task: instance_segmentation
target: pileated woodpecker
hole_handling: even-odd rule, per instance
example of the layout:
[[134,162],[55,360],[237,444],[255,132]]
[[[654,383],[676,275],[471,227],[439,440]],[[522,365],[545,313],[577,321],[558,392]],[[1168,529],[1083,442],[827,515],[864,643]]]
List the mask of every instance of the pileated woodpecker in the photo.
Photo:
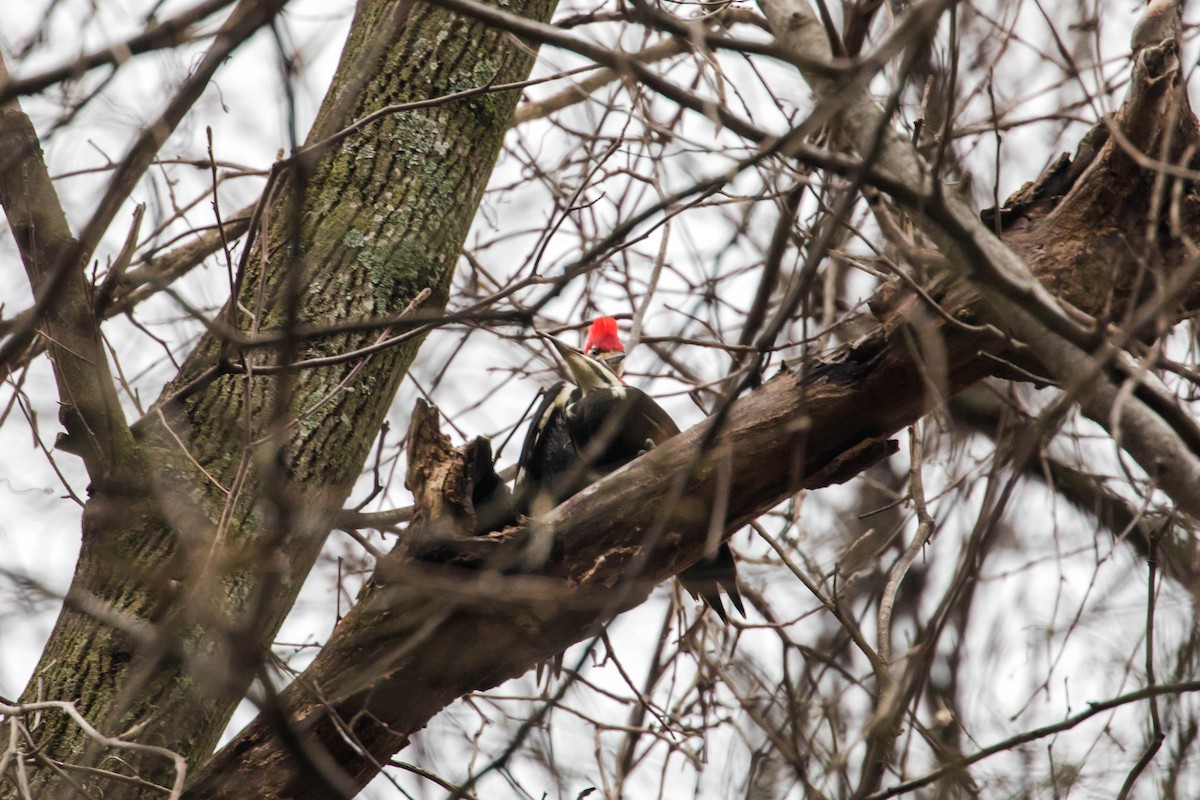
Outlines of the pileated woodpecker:
[[[624,348],[618,336],[615,318],[601,318],[594,320],[582,353],[554,339],[550,340],[565,361],[574,382],[563,381],[548,389],[536,412],[525,439],[518,464],[515,494],[518,512],[531,516],[538,516],[657,445],[680,433],[672,419],[651,397],[622,381]],[[680,583],[695,597],[700,597],[724,620],[728,620],[719,592],[723,589],[739,612],[745,614],[736,582],[736,565],[726,543],[721,543],[714,555],[679,574]]]

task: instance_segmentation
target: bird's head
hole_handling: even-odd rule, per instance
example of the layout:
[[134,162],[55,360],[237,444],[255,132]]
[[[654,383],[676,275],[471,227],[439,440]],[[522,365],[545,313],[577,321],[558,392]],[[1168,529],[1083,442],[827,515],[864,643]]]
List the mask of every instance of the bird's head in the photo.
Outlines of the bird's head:
[[616,319],[609,317],[597,317],[591,325],[582,352],[591,358],[599,360],[606,365],[619,377],[623,374],[623,363],[625,355],[625,348],[619,337]]
[[591,390],[606,387],[624,389],[623,380],[606,361],[591,356],[551,336],[544,336],[558,352],[568,367],[572,380],[585,394]]

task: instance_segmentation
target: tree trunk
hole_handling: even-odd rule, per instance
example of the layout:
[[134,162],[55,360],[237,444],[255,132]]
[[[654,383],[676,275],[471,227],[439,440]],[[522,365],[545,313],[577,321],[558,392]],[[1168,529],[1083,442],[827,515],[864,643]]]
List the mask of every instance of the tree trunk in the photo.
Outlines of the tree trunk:
[[[1183,510],[1198,516],[1193,476],[1200,435],[1145,379],[1116,405],[1114,387],[1132,377],[1098,331],[1086,329],[1046,288],[1102,321],[1124,321],[1129,338],[1181,296],[1194,297],[1194,263],[1182,237],[1199,238],[1198,207],[1189,183],[1175,185],[1127,151],[1194,168],[1195,120],[1180,88],[1177,44],[1166,41],[1138,53],[1130,96],[1111,129],[1098,125],[1072,162],[1051,171],[992,219],[1001,241],[892,134],[876,109],[845,90],[841,108],[862,161],[793,142],[787,155],[876,185],[892,195],[942,250],[942,274],[932,298],[887,286],[872,305],[879,325],[836,360],[776,376],[719,414],[570,500],[537,525],[445,546],[462,549],[473,571],[415,563],[401,550],[381,560],[374,584],[340,625],[312,667],[210,763],[188,791],[191,797],[322,797],[353,792],[442,707],[468,691],[489,688],[580,640],[702,555],[715,508],[723,508],[726,535],[796,491],[844,480],[890,451],[889,436],[997,367],[996,353],[1047,369],[1100,423],[1121,428],[1124,444]],[[413,304],[435,311],[445,305],[456,259],[514,107],[516,93],[482,94],[388,115],[321,147],[337,130],[379,108],[527,76],[533,53],[496,29],[424,4],[361,2],[332,88],[308,142],[316,148],[281,170],[258,217],[261,234],[242,266],[234,297],[150,413],[134,427],[140,471],[93,484],[75,582],[25,699],[72,698],[100,730],[167,747],[198,763],[209,751],[263,658],[360,470],[420,338],[353,356],[412,325],[399,316]],[[762,3],[779,40],[808,63],[829,62],[828,44],[806,3],[775,0]],[[104,751],[62,714],[48,713],[38,729],[40,752],[55,765],[114,767]],[[36,773],[36,795],[62,797],[74,782],[116,797],[159,796],[143,784],[45,768]],[[172,765],[158,754],[122,754],[128,775],[168,784]],[[548,563],[529,566],[524,545],[551,532],[556,545]],[[513,0],[504,7],[531,19],[548,20],[551,3]],[[817,75],[809,81],[828,100],[840,90]],[[1148,261],[1163,283],[1148,287],[1137,282]],[[1170,230],[1167,196],[1184,231]],[[487,7],[497,25],[513,15]],[[1148,219],[1169,236],[1147,236]]]
[[[512,116],[516,91],[484,94],[384,116],[283,169],[262,215],[261,235],[243,266],[236,302],[227,306],[148,415],[134,426],[146,471],[121,482],[94,485],[84,515],[83,543],[71,591],[23,699],[77,699],[78,708],[106,734],[137,729],[139,738],[181,753],[193,764],[209,753],[256,672],[365,461],[397,387],[419,347],[420,337],[331,365],[286,369],[297,361],[353,353],[405,328],[346,324],[397,316],[416,300],[434,313],[445,305],[457,258]],[[307,145],[312,148],[340,129],[378,109],[528,77],[534,53],[501,33],[424,4],[361,1],[340,65]],[[106,756],[65,714],[48,713],[37,731],[43,755],[60,764],[95,766]],[[44,768],[35,775],[35,795],[65,797],[72,782],[103,789],[106,797],[159,796],[139,785]],[[128,753],[129,773],[170,785],[170,761]],[[278,335],[274,346],[249,348],[225,341],[226,326],[249,338],[266,331]],[[546,21],[555,5],[547,0],[514,0],[513,11]],[[337,335],[308,333],[339,323],[346,329]]]

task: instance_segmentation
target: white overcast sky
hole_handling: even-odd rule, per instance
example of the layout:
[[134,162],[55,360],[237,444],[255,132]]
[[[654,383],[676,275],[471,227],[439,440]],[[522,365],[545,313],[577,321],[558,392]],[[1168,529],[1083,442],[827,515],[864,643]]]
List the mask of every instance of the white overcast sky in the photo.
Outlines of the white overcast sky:
[[[979,702],[1019,716],[1009,730],[993,729],[988,740],[1062,715],[1068,702],[1077,709],[1086,697],[1117,693],[1121,686],[1089,684],[1088,660],[1136,653],[1141,621],[1139,566],[1123,548],[1096,557],[1112,563],[1094,584],[1095,566],[1073,569],[1070,559],[1092,539],[1085,523],[1062,504],[1041,497],[1033,524],[1064,533],[1036,553],[1018,552],[990,563],[980,641],[971,643],[988,672],[979,674]],[[35,445],[29,428],[15,411],[0,432],[0,693],[12,699],[22,692],[58,610],[52,597],[30,603],[23,583],[30,580],[55,595],[67,589],[79,544],[79,507],[64,497],[64,482],[81,498],[87,482],[76,458],[56,454],[61,480]],[[163,157],[203,158],[206,126],[212,128],[217,158],[265,170],[288,141],[275,44],[261,33],[222,69],[188,119],[162,151]],[[131,133],[163,109],[165,90],[187,72],[199,49],[143,55],[121,71],[113,84],[66,129],[50,133],[59,107],[38,98],[24,103],[43,136],[52,175],[98,168],[122,156]],[[50,17],[51,27],[32,55],[13,68],[12,53],[38,29],[51,0],[19,0],[5,4],[0,46],[16,76],[27,75],[137,31],[149,0],[64,0]],[[501,383],[507,371],[525,360],[502,342],[478,337],[455,361],[468,377],[447,382],[435,399],[449,414],[487,400],[487,408],[454,417],[468,434],[506,432],[538,387],[530,381]],[[299,137],[303,138],[336,63],[352,3],[297,0],[286,15],[287,38],[305,62],[297,95]],[[1063,96],[1040,77],[1037,49],[1052,47],[1044,23],[1026,2],[1020,27],[1027,46],[1014,45],[997,70],[996,94],[1009,102],[1024,98],[1029,117],[1057,108]],[[334,559],[352,546],[337,533],[278,639],[290,643],[321,640],[333,622]],[[1005,135],[999,195],[1004,197],[1057,155],[1060,128],[1045,124]],[[127,324],[114,321],[105,329],[122,354],[122,367],[148,403],[174,369],[162,350]],[[472,236],[488,240],[498,231],[537,227],[544,221],[548,199],[538,185],[518,186],[501,197],[490,197]],[[740,254],[721,251],[728,230],[691,217],[678,221],[670,243],[673,260],[694,262],[697,270],[734,266]],[[640,674],[665,610],[665,587],[656,600],[618,620],[613,630],[631,671]],[[463,745],[459,726],[470,729],[471,711],[460,708],[437,721],[421,738],[435,769],[458,775],[452,755]],[[41,443],[52,445],[57,427],[54,383],[44,358],[29,371],[23,390],[32,399]],[[1106,74],[1118,75],[1137,3],[1109,1],[1102,8]],[[1058,628],[1067,612],[1088,596],[1108,597],[1112,603],[1102,625],[1085,622],[1061,647],[1041,647],[1039,623]],[[30,294],[14,246],[6,232],[0,239],[0,296],[5,316],[27,306]],[[84,222],[108,173],[91,171],[56,182],[75,230]],[[195,330],[164,300],[141,312],[158,323],[155,332],[185,341]],[[189,296],[215,306],[223,302],[223,271],[213,268],[184,281]],[[706,797],[726,797],[745,764],[706,770],[694,791]],[[413,369],[417,381],[433,375],[450,354],[453,338],[433,335]],[[809,525],[837,525],[837,489],[822,492],[804,507]],[[523,260],[529,237],[515,237],[508,246],[488,249],[489,267],[502,274]],[[226,212],[252,202],[262,182],[256,178],[230,183],[220,197]],[[981,141],[971,161],[982,186],[990,187],[995,144]],[[403,430],[417,388],[407,381],[390,417],[394,431]],[[179,170],[176,197],[189,198],[207,182],[207,172]],[[593,743],[585,732],[564,729],[560,752],[590,754]],[[685,397],[667,396],[663,402],[686,427],[701,416]],[[580,63],[571,55],[543,49],[541,73]],[[520,183],[519,171],[512,159],[502,159],[494,184]],[[1047,670],[1046,652],[1061,654],[1055,686],[1035,685]],[[704,352],[688,355],[704,374],[719,375],[723,365]],[[128,220],[133,202],[166,203],[169,199],[142,186],[119,219]],[[722,166],[700,159],[680,167],[679,181]],[[122,246],[123,221],[108,234],[99,258],[109,257]],[[633,370],[655,373],[663,369],[647,353],[630,355]],[[647,320],[651,331],[675,318],[665,304],[654,307]],[[569,144],[552,138],[548,128],[541,155],[548,163]],[[713,136],[711,122],[692,119],[687,128],[697,139]],[[795,587],[759,588],[795,594],[797,608],[816,605]],[[1023,567],[1028,580],[1004,581],[1005,564]],[[403,504],[399,479],[379,506]],[[669,396],[680,384],[665,379],[646,386]],[[597,668],[589,678],[619,686],[609,668]],[[1102,442],[1095,447],[1097,463],[1111,463],[1112,451]],[[387,783],[375,782],[371,796],[399,796]],[[206,201],[194,209],[194,223],[212,219]],[[1187,600],[1166,593],[1164,607],[1184,608]],[[165,2],[160,13],[166,15],[191,3]],[[976,508],[961,510],[961,526],[970,526]],[[814,553],[819,562],[831,565],[837,553]],[[624,720],[624,709],[594,710]],[[808,101],[795,80],[797,107]],[[500,737],[510,728],[501,722],[489,735]],[[1045,592],[1031,596],[1028,587],[1041,581]],[[0,390],[0,408],[13,396],[7,388]],[[234,722],[234,729],[252,713],[247,706]],[[504,453],[508,462],[517,456],[515,442]],[[772,640],[765,638],[756,646],[769,653]],[[748,566],[745,577],[752,582],[760,572]],[[1028,564],[1044,557],[1042,573]],[[551,259],[569,255],[552,247]],[[528,693],[530,680],[513,686]]]

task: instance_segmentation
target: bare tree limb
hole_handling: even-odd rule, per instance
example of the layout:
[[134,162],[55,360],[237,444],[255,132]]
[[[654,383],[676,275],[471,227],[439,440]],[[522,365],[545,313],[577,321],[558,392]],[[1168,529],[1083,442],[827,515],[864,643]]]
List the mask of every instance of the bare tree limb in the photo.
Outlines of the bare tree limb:
[[[61,404],[60,417],[67,432],[59,447],[80,454],[94,482],[123,481],[131,478],[137,463],[132,435],[121,408],[102,345],[90,287],[83,273],[83,264],[72,258],[78,247],[49,176],[34,127],[14,99],[0,106],[0,197],[36,299],[45,307],[43,315],[32,318],[50,344]],[[6,66],[0,60],[0,81],[7,76]],[[56,302],[48,305],[45,300],[56,293]]]
[[[1077,393],[1084,411],[1111,432],[1118,424],[1123,435],[1120,443],[1183,511],[1200,520],[1200,495],[1193,490],[1200,482],[1200,457],[1159,414],[1135,396],[1123,400],[1117,387],[1103,375],[1105,365],[1120,356],[1077,322],[1014,252],[992,234],[962,199],[935,184],[912,144],[893,131],[878,107],[865,94],[845,106],[846,130],[860,154],[877,153],[876,169],[910,185],[922,187],[925,203],[914,205],[901,198],[925,233],[936,242],[958,275],[978,287],[998,326],[1032,349],[1051,375]],[[1177,109],[1186,102],[1179,89],[1177,47],[1170,41],[1154,48],[1144,48],[1137,56],[1131,94],[1124,107],[1125,119],[1139,131],[1131,139],[1144,145],[1160,140],[1167,132],[1163,128],[1178,117],[1164,111],[1152,113],[1145,107],[1154,104]],[[797,63],[819,96],[845,90],[815,70],[806,70],[803,64],[830,59],[828,39],[808,4],[799,0],[762,0],[761,5],[781,41],[804,56]],[[1059,214],[1077,213],[1081,206],[1094,206],[1101,167],[1115,161],[1119,169],[1124,160],[1109,147],[1108,160],[1098,160],[1089,168],[1092,175],[1061,204]],[[907,22],[926,31],[951,4],[950,0],[929,0],[911,8]],[[1044,259],[1047,274],[1065,261],[1057,247],[1054,260]],[[1108,263],[1093,263],[1094,269],[1110,269]],[[1087,231],[1094,238],[1094,224]]]
[[1024,732],[991,745],[963,758],[957,759],[922,777],[897,784],[885,790],[871,794],[864,800],[882,800],[908,794],[996,754],[1012,750],[1024,744],[1071,729],[1096,716],[1132,703],[1137,703],[1157,697],[1176,695],[1200,691],[1200,681],[1189,681],[1153,686],[1101,701],[1089,701],[1086,710],[1055,723]]

